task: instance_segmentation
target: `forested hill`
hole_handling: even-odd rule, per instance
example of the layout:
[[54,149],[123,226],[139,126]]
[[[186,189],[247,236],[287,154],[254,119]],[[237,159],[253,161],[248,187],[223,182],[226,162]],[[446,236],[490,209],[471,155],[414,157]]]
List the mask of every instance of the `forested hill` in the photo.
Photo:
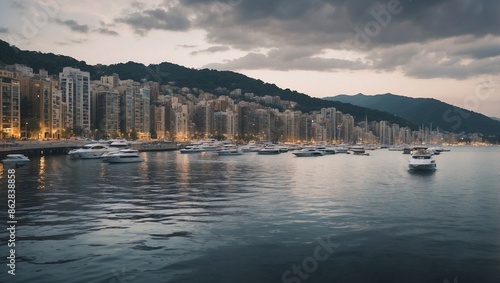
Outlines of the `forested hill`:
[[258,96],[270,95],[279,97],[284,100],[290,100],[298,103],[296,110],[307,112],[333,106],[340,111],[353,115],[358,122],[364,120],[365,116],[371,121],[379,121],[384,120],[404,126],[409,126],[415,129],[415,125],[398,116],[384,112],[335,101],[327,101],[288,89],[282,89],[275,85],[234,72],[204,69],[198,70],[166,62],[147,66],[141,63],[131,62],[108,65],[90,65],[83,61],[67,56],[32,51],[20,50],[0,40],[0,64],[12,64],[17,63],[26,65],[33,68],[35,72],[42,68],[46,70],[51,74],[57,74],[62,71],[63,67],[73,67],[89,72],[94,80],[103,75],[119,74],[120,79],[131,79],[137,81],[144,79],[151,81],[157,81],[163,84],[173,82],[179,87],[197,88],[217,95],[226,94],[223,92],[241,88],[243,93],[250,92]]
[[356,95],[341,95],[325,98],[325,100],[343,102],[388,112],[401,117],[414,124],[428,126],[431,122],[433,127],[452,132],[481,133],[487,136],[493,136],[500,137],[500,121],[495,120],[482,114],[454,106],[435,99],[427,98],[414,98],[391,94],[368,95],[358,94]]

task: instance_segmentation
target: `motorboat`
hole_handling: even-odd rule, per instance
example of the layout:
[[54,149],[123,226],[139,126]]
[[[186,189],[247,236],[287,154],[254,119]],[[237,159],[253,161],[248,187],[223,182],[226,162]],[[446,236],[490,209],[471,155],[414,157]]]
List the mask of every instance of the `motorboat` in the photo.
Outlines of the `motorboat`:
[[144,160],[140,155],[139,157],[139,152],[138,150],[130,149],[122,149],[117,151],[104,154],[103,157],[103,162],[112,163],[126,163],[139,162],[143,162]]
[[433,153],[427,147],[423,146],[414,146],[411,155],[409,159],[409,170],[414,171],[431,171],[436,170],[436,164],[432,157]]
[[435,147],[431,147],[428,149],[434,153],[434,155],[438,155],[443,152],[449,151],[451,150],[446,150],[442,147],[436,146]]
[[324,156],[325,154],[323,151],[319,150],[316,148],[304,148],[302,149],[297,151],[291,152],[297,157],[311,157]]
[[22,166],[30,162],[30,159],[24,155],[22,154],[8,154],[6,159],[3,159],[1,162],[5,165],[13,165],[17,167],[18,166]]
[[369,153],[366,153],[365,150],[364,146],[353,146],[349,148],[351,149],[346,153],[349,154],[356,155],[369,156]]
[[221,147],[214,143],[203,143],[198,147],[200,147],[205,151],[215,151],[219,149]]
[[180,153],[186,154],[189,153],[198,153],[206,151],[201,146],[197,145],[189,145],[182,149],[180,149]]
[[255,143],[248,143],[248,144],[241,147],[242,151],[245,152],[254,152],[260,149],[259,148]]
[[242,155],[243,154],[244,154],[243,150],[240,148],[236,146],[224,146],[223,148],[217,151],[217,154],[221,156]]
[[121,149],[125,149],[130,147],[131,143],[125,140],[121,139],[115,139],[117,140],[113,140],[109,143],[109,147],[112,148]]
[[289,151],[289,147],[285,145],[279,145],[276,147],[278,147],[281,153],[285,153]]
[[350,150],[349,149],[346,144],[341,144],[334,148],[336,154],[342,153],[346,153]]
[[276,146],[269,145],[257,151],[258,154],[263,155],[271,155],[280,154],[281,152],[280,148]]
[[331,155],[336,154],[336,153],[335,149],[330,147],[324,146],[317,146],[316,149],[324,153],[324,155]]
[[71,150],[68,154],[71,158],[80,159],[97,159],[102,158],[102,154],[120,150],[117,148],[112,148],[110,147],[106,144],[96,143],[92,143],[94,144],[88,144],[79,149]]
[[201,147],[204,151],[215,151],[220,149],[223,144],[222,142],[218,141],[215,139],[208,139],[204,140],[201,140],[192,144],[192,145]]

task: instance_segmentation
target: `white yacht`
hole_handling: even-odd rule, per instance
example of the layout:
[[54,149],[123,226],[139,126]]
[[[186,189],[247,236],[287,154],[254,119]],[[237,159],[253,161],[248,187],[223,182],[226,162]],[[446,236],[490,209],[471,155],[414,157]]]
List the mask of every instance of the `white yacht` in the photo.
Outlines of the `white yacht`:
[[186,154],[189,153],[198,153],[206,151],[201,146],[197,145],[189,145],[182,149],[180,149],[180,153]]
[[241,147],[241,148],[243,151],[244,152],[254,152],[259,150],[259,147],[254,143],[248,143],[248,144]]
[[105,144],[95,143],[93,144],[88,144],[79,149],[71,150],[68,154],[71,158],[86,159],[95,159],[102,158],[102,154],[120,150],[117,148],[112,148]]
[[1,161],[4,165],[8,165],[21,166],[26,164],[30,162],[30,159],[24,155],[22,154],[8,154],[6,159],[4,159]]
[[277,146],[279,149],[281,153],[285,153],[289,151],[289,147],[287,145],[279,144],[281,145],[277,145]]
[[424,146],[414,146],[409,159],[409,170],[414,171],[431,171],[436,170],[436,165],[435,160],[432,159],[432,157],[433,153]]
[[350,150],[349,149],[346,144],[342,144],[334,148],[335,149],[335,153],[337,154],[342,153],[346,153]]
[[364,146],[352,146],[348,152],[347,152],[348,154],[357,155],[369,156],[369,153],[366,153],[365,150]]
[[205,140],[201,140],[192,144],[200,147],[205,151],[215,151],[221,148],[222,144],[223,146],[222,142],[218,141],[215,139],[209,139]]
[[221,149],[217,151],[217,154],[222,156],[237,155],[241,155],[244,153],[242,149],[236,146],[232,145],[233,146],[230,145],[226,146],[225,146]]
[[331,147],[325,146],[317,146],[316,149],[323,152],[326,155],[331,155],[336,153],[335,149]]
[[300,150],[292,152],[297,157],[311,157],[324,156],[325,154],[324,152],[313,147],[307,147]]
[[103,162],[112,163],[126,163],[139,162],[143,162],[144,160],[139,154],[138,150],[130,149],[121,149],[121,150],[104,154],[103,157]]
[[280,148],[274,145],[268,145],[263,148],[257,151],[258,154],[263,155],[269,155],[280,154],[281,152]]
[[109,143],[109,147],[111,148],[122,149],[129,148],[131,144],[131,143],[123,139],[114,139],[116,140],[111,140]]
[[205,151],[215,151],[220,148],[220,146],[213,143],[204,143],[199,146]]

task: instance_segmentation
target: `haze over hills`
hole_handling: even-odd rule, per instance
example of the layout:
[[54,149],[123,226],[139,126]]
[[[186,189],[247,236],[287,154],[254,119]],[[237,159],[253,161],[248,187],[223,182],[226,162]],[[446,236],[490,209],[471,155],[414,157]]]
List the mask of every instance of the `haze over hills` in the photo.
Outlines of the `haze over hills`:
[[438,100],[430,98],[414,98],[386,93],[388,94],[370,95],[359,94],[355,95],[341,95],[324,98],[326,100],[343,102],[387,112],[388,112],[403,118],[414,124],[419,125],[423,124],[428,127],[431,122],[434,129],[438,127],[441,130],[453,132],[481,133],[487,136],[500,136],[500,122],[484,115],[442,102]]
[[278,96],[284,100],[295,101],[299,105],[293,110],[300,110],[306,112],[329,107],[334,107],[341,112],[353,115],[357,121],[369,120],[379,121],[384,120],[414,129],[416,126],[401,118],[389,113],[335,101],[327,101],[288,89],[282,89],[275,85],[251,78],[235,72],[227,71],[219,71],[207,69],[197,70],[166,62],[147,66],[141,63],[131,62],[108,65],[89,65],[84,61],[80,61],[72,57],[41,52],[20,50],[6,42],[0,40],[0,64],[12,64],[17,63],[26,65],[33,68],[35,72],[41,69],[47,70],[49,74],[58,74],[65,67],[69,66],[90,72],[92,79],[98,79],[104,75],[118,74],[121,79],[131,79],[138,82],[144,79],[151,81],[157,81],[163,84],[174,81],[176,86],[195,88],[218,95],[226,95],[232,90],[240,88],[243,93],[249,92],[259,96],[269,95]]

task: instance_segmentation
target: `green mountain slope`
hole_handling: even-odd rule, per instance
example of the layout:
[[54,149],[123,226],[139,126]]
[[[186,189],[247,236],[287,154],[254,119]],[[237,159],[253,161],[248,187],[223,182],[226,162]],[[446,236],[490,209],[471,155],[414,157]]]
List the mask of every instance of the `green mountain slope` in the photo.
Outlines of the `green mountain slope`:
[[327,101],[288,89],[282,89],[273,84],[266,83],[260,80],[254,79],[238,73],[227,71],[220,71],[205,69],[200,70],[188,68],[167,62],[146,66],[140,63],[131,62],[108,65],[89,65],[84,61],[79,61],[71,57],[49,53],[43,53],[31,51],[23,51],[11,46],[6,42],[0,40],[0,64],[12,64],[17,63],[24,64],[33,68],[36,73],[41,67],[51,74],[58,74],[66,66],[73,67],[90,72],[93,79],[97,79],[103,75],[118,74],[121,79],[131,79],[138,81],[145,79],[149,81],[157,81],[163,84],[174,81],[177,86],[183,87],[196,88],[219,95],[225,94],[224,89],[231,91],[237,88],[242,89],[243,93],[251,92],[258,96],[270,95],[279,97],[284,100],[294,101],[298,103],[296,110],[307,112],[328,107],[334,107],[343,112],[353,115],[357,121],[362,121],[366,118],[377,121],[384,120],[404,126],[415,128],[415,126],[402,118],[392,114],[336,101]]
[[413,98],[391,94],[383,94],[370,96],[358,94],[353,96],[341,95],[325,98],[325,100],[343,102],[388,112],[401,117],[416,125],[424,124],[428,127],[431,122],[434,129],[438,127],[443,130],[452,132],[481,133],[488,136],[493,135],[500,137],[500,122],[492,119],[482,114],[467,110],[445,103],[435,99],[425,98]]

